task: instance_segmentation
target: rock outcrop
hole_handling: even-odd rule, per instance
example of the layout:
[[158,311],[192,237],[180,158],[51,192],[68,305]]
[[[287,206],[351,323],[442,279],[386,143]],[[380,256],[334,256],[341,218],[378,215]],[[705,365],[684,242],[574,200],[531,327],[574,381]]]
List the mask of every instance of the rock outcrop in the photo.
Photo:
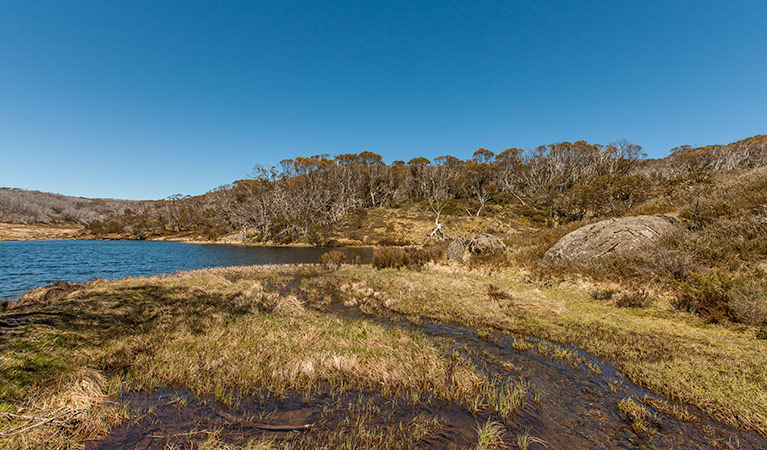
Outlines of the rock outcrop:
[[477,254],[491,252],[501,250],[505,250],[506,248],[505,244],[496,236],[486,233],[480,233],[471,240],[469,247],[470,252]]
[[644,216],[626,217],[605,220],[582,227],[564,236],[543,255],[543,263],[570,262],[582,262],[593,260],[620,253],[634,251],[644,246],[658,241],[661,237],[670,233],[675,229],[676,220],[670,217],[660,215],[656,216],[642,215]]
[[467,257],[467,251],[476,254],[485,253],[500,250],[505,250],[506,246],[499,238],[493,235],[485,233],[481,233],[472,238],[459,238],[450,243],[447,249],[447,256],[450,261],[464,261]]

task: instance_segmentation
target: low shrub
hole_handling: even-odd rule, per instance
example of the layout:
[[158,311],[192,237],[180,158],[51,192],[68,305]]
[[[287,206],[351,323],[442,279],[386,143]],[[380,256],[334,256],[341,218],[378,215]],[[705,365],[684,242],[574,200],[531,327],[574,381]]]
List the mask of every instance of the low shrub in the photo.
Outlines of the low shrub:
[[492,284],[489,284],[487,290],[487,295],[493,300],[497,302],[501,300],[511,299],[511,295],[496,285]]
[[346,261],[346,257],[341,251],[333,250],[323,253],[320,258],[320,264],[325,268],[331,270],[338,270]]
[[709,322],[715,323],[724,319],[737,320],[730,304],[730,291],[733,285],[733,280],[728,274],[714,269],[704,274],[698,273],[691,273],[688,280],[677,284],[677,293],[671,304],[678,310],[696,313],[704,318]]
[[612,299],[616,293],[616,289],[607,288],[602,289],[596,289],[591,291],[590,296],[593,300],[608,301]]
[[497,270],[509,266],[511,263],[508,251],[499,249],[499,250],[485,252],[472,254],[468,262],[469,263],[469,267],[473,269],[478,268],[492,269]]
[[725,319],[750,325],[767,325],[767,287],[762,281],[734,276],[723,270],[711,270],[705,273],[692,273],[687,281],[677,284],[677,293],[672,305],[679,310],[696,313],[710,322],[717,322]]
[[741,279],[734,282],[730,294],[729,304],[736,319],[740,322],[751,325],[763,326],[767,326],[767,288],[764,283],[756,280],[745,280]]
[[644,308],[649,306],[652,304],[652,300],[648,294],[644,289],[635,290],[622,292],[616,301],[616,306],[623,307]]
[[431,261],[438,262],[444,257],[444,248],[440,243],[421,248],[417,247],[405,247],[385,246],[375,247],[373,254],[373,264],[377,269],[388,268],[396,268],[407,267],[414,270],[419,270],[427,263]]

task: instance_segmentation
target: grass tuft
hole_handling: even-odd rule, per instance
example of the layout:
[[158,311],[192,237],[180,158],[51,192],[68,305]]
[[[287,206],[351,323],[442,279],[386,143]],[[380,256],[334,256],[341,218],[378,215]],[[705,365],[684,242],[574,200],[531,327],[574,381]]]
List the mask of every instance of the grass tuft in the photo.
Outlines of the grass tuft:
[[476,427],[477,435],[477,441],[476,450],[497,450],[507,448],[502,437],[505,430],[505,427],[501,424],[490,419],[489,419],[483,424]]

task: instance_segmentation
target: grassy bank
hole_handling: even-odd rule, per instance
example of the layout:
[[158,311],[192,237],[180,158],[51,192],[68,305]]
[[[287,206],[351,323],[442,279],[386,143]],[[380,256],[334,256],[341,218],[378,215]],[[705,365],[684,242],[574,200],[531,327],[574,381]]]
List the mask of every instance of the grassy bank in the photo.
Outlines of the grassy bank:
[[18,224],[0,223],[0,241],[25,240],[46,240],[69,239],[75,238],[78,234],[82,232],[82,227],[70,225],[26,225]]
[[[131,411],[110,404],[120,390],[150,390],[168,386],[181,386],[197,395],[229,405],[246,396],[285,398],[295,394],[306,400],[324,395],[339,396],[349,392],[376,392],[386,398],[413,404],[434,401],[453,404],[480,414],[508,418],[525,399],[525,386],[491,381],[479,373],[468,358],[405,330],[384,327],[367,321],[340,318],[314,310],[309,303],[292,295],[281,295],[271,288],[294,276],[292,270],[315,271],[320,269],[284,269],[287,273],[275,273],[272,268],[247,268],[190,272],[172,277],[124,280],[31,292],[3,316],[27,325],[6,328],[0,340],[0,378],[0,426],[4,433],[0,445],[9,448],[57,448],[105,436],[109,428],[131,415]],[[50,421],[25,431],[25,427],[53,417]],[[357,434],[372,432],[364,427]],[[411,445],[426,436],[415,437]]]
[[[138,278],[41,289],[28,293],[17,305],[3,312],[0,356],[0,448],[61,448],[105,437],[110,429],[140,413],[115,400],[127,392],[180,386],[199,398],[235,406],[244,398],[344,399],[350,394],[365,393],[352,405],[330,401],[327,414],[338,419],[330,427],[279,442],[261,439],[240,444],[244,448],[295,448],[322,447],[411,448],[450,430],[439,405],[447,405],[474,418],[473,443],[485,443],[504,434],[493,422],[508,423],[530,395],[523,380],[499,381],[485,375],[469,356],[447,341],[428,339],[417,332],[332,312],[334,304],[375,317],[403,316],[415,324],[425,319],[463,324],[487,337],[496,332],[518,337],[516,347],[546,352],[533,337],[574,345],[612,362],[631,380],[665,396],[697,407],[723,422],[767,436],[767,341],[755,339],[755,328],[707,324],[693,315],[673,312],[660,300],[647,309],[619,308],[611,301],[593,300],[586,285],[563,284],[544,287],[529,282],[515,269],[473,271],[461,266],[428,265],[421,271],[386,269],[347,265],[334,272],[315,266],[274,266],[200,270],[167,277]],[[372,418],[409,407],[417,412],[382,423]],[[213,448],[227,440],[209,432],[201,442]],[[573,352],[550,346],[554,357],[570,358]]]

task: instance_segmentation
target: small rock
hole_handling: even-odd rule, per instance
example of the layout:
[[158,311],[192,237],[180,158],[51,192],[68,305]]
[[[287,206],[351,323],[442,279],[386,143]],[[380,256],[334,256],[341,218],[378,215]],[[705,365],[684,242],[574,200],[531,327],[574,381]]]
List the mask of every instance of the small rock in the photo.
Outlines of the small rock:
[[500,227],[500,223],[494,220],[488,225],[493,228],[498,228]]
[[465,238],[457,239],[450,243],[447,249],[447,256],[450,261],[462,261],[465,252],[468,244],[470,240]]
[[480,233],[472,239],[469,245],[469,250],[473,253],[483,253],[506,249],[505,244],[497,237],[493,235],[485,233]]

